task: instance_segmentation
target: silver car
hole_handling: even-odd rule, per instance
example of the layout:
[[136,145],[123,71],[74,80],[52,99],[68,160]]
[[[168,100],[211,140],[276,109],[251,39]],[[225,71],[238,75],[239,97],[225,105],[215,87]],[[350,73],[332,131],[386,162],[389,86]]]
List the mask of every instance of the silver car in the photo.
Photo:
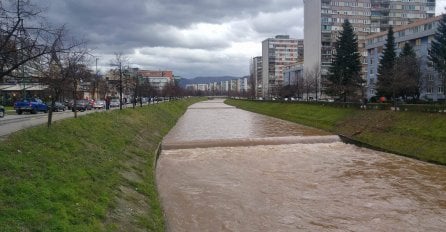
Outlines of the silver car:
[[103,100],[96,100],[93,105],[93,108],[96,109],[104,109],[105,107],[106,102]]
[[110,102],[110,107],[119,107],[120,106],[120,102],[119,99],[112,99]]

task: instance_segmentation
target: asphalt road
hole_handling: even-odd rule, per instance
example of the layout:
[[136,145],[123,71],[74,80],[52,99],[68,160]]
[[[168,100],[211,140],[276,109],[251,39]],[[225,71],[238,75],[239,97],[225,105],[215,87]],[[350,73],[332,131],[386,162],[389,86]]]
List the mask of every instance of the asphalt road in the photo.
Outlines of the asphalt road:
[[[25,113],[21,115],[16,114],[14,111],[8,111],[4,118],[0,118],[0,140],[3,139],[10,134],[21,130],[27,128],[39,125],[46,124],[48,119],[48,114],[40,112],[36,114],[29,114]],[[53,122],[56,121],[68,118],[73,118],[74,114],[71,110],[67,110],[62,112],[53,112]],[[91,113],[105,111],[103,110],[88,110],[84,112],[77,112],[79,117]],[[132,104],[128,104],[123,106],[124,108],[128,108],[132,107]],[[116,108],[111,108],[112,111],[120,108],[118,107],[114,107]],[[164,102],[162,101],[158,101],[154,104]],[[147,106],[148,103],[145,103],[142,105]],[[139,107],[139,103],[135,106]]]
[[[12,112],[8,112],[5,117],[0,119],[0,139],[10,134],[23,129],[43,124],[47,123],[48,117],[48,113],[27,114],[17,115]],[[70,110],[67,110],[63,112],[53,112],[53,121],[61,120],[66,118],[70,118],[74,117],[74,113]],[[91,111],[78,112],[78,116],[81,116],[90,113],[101,111],[102,110],[89,110]]]

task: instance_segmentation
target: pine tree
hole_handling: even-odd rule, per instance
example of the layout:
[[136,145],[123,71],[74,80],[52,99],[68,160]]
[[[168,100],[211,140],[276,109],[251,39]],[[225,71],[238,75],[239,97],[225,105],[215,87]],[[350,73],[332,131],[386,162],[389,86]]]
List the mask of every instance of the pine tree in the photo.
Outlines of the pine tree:
[[402,97],[406,100],[409,96],[415,99],[418,99],[420,94],[420,75],[421,77],[417,56],[413,48],[409,43],[405,43],[402,51],[396,61],[395,66],[394,77],[391,84],[396,97]]
[[412,45],[411,47],[410,43],[405,43],[402,51],[399,56],[400,58],[405,57],[412,57],[412,58],[416,57],[416,55],[415,50],[414,52]]
[[333,61],[329,69],[328,83],[326,85],[326,92],[330,95],[334,95],[339,97],[345,101],[351,96],[358,92],[363,82],[363,80],[360,75],[362,67],[358,50],[358,41],[352,26],[348,20],[345,20],[342,26],[343,28],[337,41],[336,42],[336,53]]
[[445,91],[446,85],[446,14],[443,14],[436,32],[434,36],[434,39],[431,46],[429,60],[432,61],[433,66],[435,70],[439,72],[443,81],[442,80],[443,91]]
[[380,63],[378,69],[378,77],[377,88],[376,88],[378,96],[384,96],[388,98],[392,97],[395,93],[392,87],[394,76],[394,68],[396,60],[395,44],[395,40],[392,26],[390,27],[387,34],[387,40]]

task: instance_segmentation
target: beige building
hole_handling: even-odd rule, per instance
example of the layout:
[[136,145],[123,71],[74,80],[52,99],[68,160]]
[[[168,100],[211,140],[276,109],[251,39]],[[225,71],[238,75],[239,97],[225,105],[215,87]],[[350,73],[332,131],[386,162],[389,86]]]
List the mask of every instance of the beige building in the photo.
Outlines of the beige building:
[[289,37],[289,35],[278,35],[274,38],[268,38],[262,42],[262,94],[263,98],[269,99],[278,95],[279,91],[282,86],[283,80],[283,73],[285,66],[287,66],[298,62],[298,39],[294,39]]

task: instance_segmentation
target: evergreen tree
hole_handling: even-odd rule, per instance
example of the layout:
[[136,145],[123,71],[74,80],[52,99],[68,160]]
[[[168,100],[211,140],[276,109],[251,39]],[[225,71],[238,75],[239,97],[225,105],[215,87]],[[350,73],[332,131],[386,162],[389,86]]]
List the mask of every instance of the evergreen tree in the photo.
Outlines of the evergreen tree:
[[413,49],[412,45],[409,43],[405,43],[402,51],[399,56],[400,58],[405,57],[412,57],[412,58],[416,57],[416,54],[414,50]]
[[336,53],[333,61],[329,69],[330,74],[327,79],[326,90],[327,94],[337,96],[346,101],[350,97],[357,93],[360,88],[363,81],[361,77],[361,71],[362,67],[358,50],[358,41],[352,26],[348,20],[345,20],[342,26],[343,28],[336,42]]
[[409,96],[413,98],[418,99],[420,94],[420,74],[419,63],[415,52],[412,47],[409,43],[405,43],[402,51],[396,61],[394,72],[394,77],[391,84],[395,97],[402,97],[406,100]]
[[387,41],[383,53],[383,55],[380,61],[378,69],[378,77],[377,88],[376,88],[378,96],[384,96],[388,98],[392,97],[395,93],[392,85],[394,77],[394,68],[396,60],[395,44],[395,40],[392,26],[390,27],[387,34]]
[[446,14],[443,14],[441,19],[439,23],[440,23],[434,36],[434,40],[432,41],[431,46],[429,60],[432,61],[433,66],[435,70],[439,72],[443,81],[442,80],[443,92],[446,87]]

